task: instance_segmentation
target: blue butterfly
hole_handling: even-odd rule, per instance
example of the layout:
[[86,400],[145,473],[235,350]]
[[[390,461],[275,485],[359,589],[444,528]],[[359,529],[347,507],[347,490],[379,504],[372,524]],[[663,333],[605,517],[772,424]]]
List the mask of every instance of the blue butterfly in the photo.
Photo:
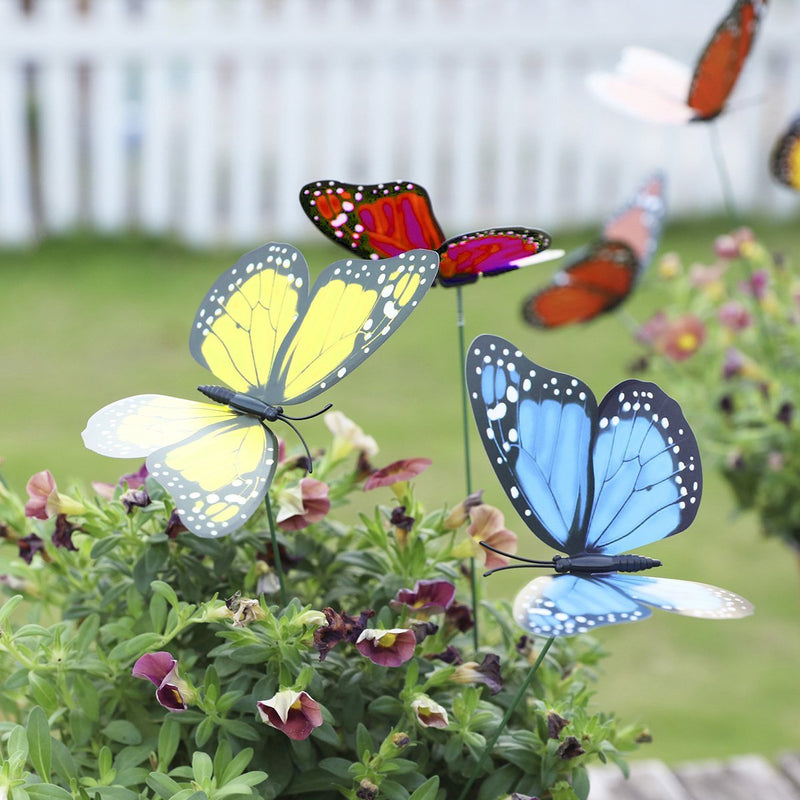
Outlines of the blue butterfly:
[[497,475],[516,510],[539,540],[566,554],[545,562],[519,558],[532,566],[551,567],[556,574],[536,578],[521,590],[514,601],[514,619],[529,632],[546,636],[573,635],[601,626],[640,620],[651,615],[651,606],[685,615],[710,618],[735,618],[753,613],[749,601],[723,589],[700,583],[631,574],[660,565],[660,561],[623,552],[681,532],[691,524],[698,510],[702,489],[702,474],[698,444],[678,404],[654,384],[630,379],[615,386],[598,405],[592,391],[579,379],[541,367],[525,357],[512,343],[491,334],[474,339],[466,360],[466,380],[479,433]]

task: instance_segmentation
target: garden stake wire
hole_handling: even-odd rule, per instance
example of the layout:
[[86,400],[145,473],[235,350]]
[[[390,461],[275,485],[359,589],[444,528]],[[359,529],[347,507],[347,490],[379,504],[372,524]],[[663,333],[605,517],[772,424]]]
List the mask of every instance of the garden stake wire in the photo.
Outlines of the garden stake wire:
[[285,608],[288,604],[285,582],[285,580],[277,538],[275,522],[273,516],[268,490],[265,496],[265,503],[273,550],[273,554],[275,569],[277,573],[279,581],[281,605]]
[[718,125],[718,121],[714,120],[708,126],[710,138],[712,153],[722,188],[723,198],[727,213],[733,225],[740,226],[740,219],[736,207],[732,184],[722,148]]
[[456,800],[466,800],[469,791],[476,779],[485,760],[492,750],[517,706],[527,690],[536,674],[546,654],[555,640],[555,636],[551,636],[545,643],[529,672],[510,704],[496,730],[487,744],[478,760],[466,785]]
[[[457,322],[459,349],[459,367],[458,372],[461,389],[462,411],[462,434],[463,438],[466,485],[466,494],[467,498],[472,492],[472,486],[469,441],[469,420],[468,399],[466,383],[464,376],[464,365],[466,360],[465,323],[462,289],[461,285],[456,285]],[[475,558],[470,556],[470,574],[471,600],[474,618],[473,635],[473,643],[475,652],[477,653],[479,644],[478,603],[478,594]]]

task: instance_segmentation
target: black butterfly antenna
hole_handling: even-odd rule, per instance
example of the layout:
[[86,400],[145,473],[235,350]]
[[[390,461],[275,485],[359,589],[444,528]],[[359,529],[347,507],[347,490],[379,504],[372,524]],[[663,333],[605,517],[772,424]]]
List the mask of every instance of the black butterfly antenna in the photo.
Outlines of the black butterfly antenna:
[[545,561],[530,559],[510,554],[500,550],[490,545],[484,541],[480,541],[479,544],[486,549],[491,551],[497,554],[524,563],[503,566],[494,568],[483,573],[485,578],[495,573],[500,571],[521,568],[554,568],[554,560]]
[[326,412],[332,407],[333,403],[329,403],[320,410],[312,414],[299,417],[291,417],[284,414],[282,410],[278,413],[277,418],[285,422],[296,434],[300,440],[306,452],[308,467],[307,471],[310,475],[313,471],[313,460],[308,446],[304,438],[292,421],[300,421],[314,418]]

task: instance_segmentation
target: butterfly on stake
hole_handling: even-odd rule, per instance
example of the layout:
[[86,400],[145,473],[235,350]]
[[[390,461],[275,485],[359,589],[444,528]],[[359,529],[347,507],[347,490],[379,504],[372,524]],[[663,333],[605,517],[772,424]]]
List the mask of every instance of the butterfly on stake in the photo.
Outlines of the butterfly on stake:
[[770,172],[775,179],[786,186],[800,192],[800,115],[791,122],[788,129],[777,139],[770,156]]
[[416,248],[435,249],[441,257],[437,283],[447,287],[473,283],[481,276],[499,275],[536,262],[560,257],[561,251],[546,251],[551,242],[549,235],[540,230],[521,227],[497,228],[472,232],[446,239],[434,215],[428,192],[420,185],[403,181],[369,185],[359,185],[330,180],[309,183],[302,187],[299,197],[302,208],[317,228],[329,239],[363,258],[385,258]]
[[617,109],[649,122],[678,124],[710,121],[722,113],[750,52],[767,4],[767,0],[736,0],[729,12],[718,25],[697,61],[693,73],[683,64],[663,54],[641,47],[625,47],[614,73],[593,73],[586,78],[589,89],[600,99]]
[[432,285],[438,266],[438,255],[428,250],[417,250],[381,261],[346,259],[327,266],[311,288],[308,267],[301,253],[290,244],[270,243],[244,255],[214,283],[198,309],[190,335],[190,350],[195,359],[229,387],[201,386],[197,389],[215,403],[199,402],[153,394],[133,396],[105,406],[90,418],[82,436],[87,447],[103,455],[126,458],[146,456],[149,474],[171,493],[183,525],[201,537],[217,537],[235,531],[254,513],[266,495],[278,462],[278,439],[266,424],[280,419],[298,432],[292,421],[310,417],[288,417],[282,407],[310,400],[335,384],[376,350],[405,320]]
[[572,635],[606,625],[636,621],[649,617],[653,607],[684,615],[717,619],[747,616],[754,610],[748,601],[724,589],[693,582],[636,574],[661,565],[657,560],[624,552],[676,534],[688,527],[697,513],[703,486],[698,444],[677,403],[653,383],[629,379],[614,387],[598,405],[589,387],[575,377],[543,368],[526,358],[513,344],[495,335],[481,335],[471,343],[466,362],[466,381],[479,434],[497,476],[516,511],[539,540],[565,554],[546,561],[518,558],[521,566],[551,568],[556,574],[536,578],[521,590],[514,601],[514,619],[531,633],[547,636]]
[[666,211],[664,196],[665,179],[661,173],[655,173],[644,182],[631,200],[605,223],[599,239],[587,247],[568,255],[565,264],[554,276],[548,285],[523,300],[522,313],[526,322],[539,328],[554,328],[569,324],[589,321],[601,314],[613,310],[629,296],[640,276],[648,266],[658,245]]

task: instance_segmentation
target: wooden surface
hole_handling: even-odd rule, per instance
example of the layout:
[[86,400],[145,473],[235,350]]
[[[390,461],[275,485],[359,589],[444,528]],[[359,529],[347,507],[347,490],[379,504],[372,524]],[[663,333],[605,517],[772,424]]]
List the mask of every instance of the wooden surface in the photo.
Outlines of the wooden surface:
[[635,761],[631,763],[630,777],[627,781],[616,767],[609,766],[590,770],[591,780],[590,800],[800,800],[800,754],[782,755],[775,764],[758,755],[741,756],[727,761],[698,761],[670,768],[661,762],[653,760]]

